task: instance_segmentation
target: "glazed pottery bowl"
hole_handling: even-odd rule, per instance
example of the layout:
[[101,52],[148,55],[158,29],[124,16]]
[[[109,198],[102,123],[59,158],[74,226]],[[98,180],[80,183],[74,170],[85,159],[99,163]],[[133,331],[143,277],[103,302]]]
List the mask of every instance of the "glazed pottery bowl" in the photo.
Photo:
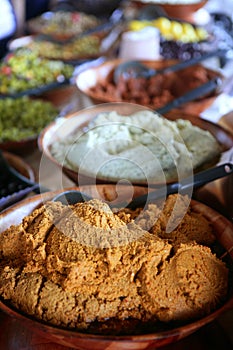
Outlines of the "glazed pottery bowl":
[[[173,343],[195,332],[202,327],[208,324],[233,307],[233,289],[231,285],[226,302],[217,309],[208,315],[193,322],[177,327],[172,328],[168,330],[134,335],[124,335],[120,336],[88,334],[55,326],[39,321],[32,317],[19,311],[1,298],[0,303],[0,309],[12,317],[21,322],[33,332],[43,336],[53,342],[58,343],[76,349],[84,350],[103,349],[126,349],[139,350],[157,348]],[[213,226],[215,234],[219,243],[224,247],[225,255],[232,265],[233,253],[233,230],[232,223],[215,211],[203,204],[196,201],[192,200],[190,204],[195,211],[200,213],[206,217]],[[13,224],[19,224],[23,218],[37,208],[43,203],[54,198],[60,191],[48,192],[42,195],[37,195],[24,200],[5,211],[0,214],[1,226],[1,232]],[[141,187],[135,187],[132,196],[132,190],[131,186],[99,185],[95,186],[83,186],[81,190],[90,195],[100,199],[114,200],[118,196],[118,200],[130,200],[133,196],[137,196],[146,192],[148,189]]]
[[[124,62],[121,58],[108,60],[96,66],[89,67],[85,65],[83,71],[80,66],[79,72],[76,77],[76,83],[78,90],[94,103],[127,102],[140,104],[153,109],[159,109],[169,102],[167,96],[171,94],[174,100],[190,90],[194,88],[193,83],[195,80],[195,87],[202,85],[203,81],[198,81],[197,72],[200,68],[203,71],[202,76],[206,75],[207,78],[205,82],[221,75],[217,72],[211,69],[198,65],[188,68],[186,75],[181,75],[177,71],[175,78],[172,74],[169,81],[168,77],[161,82],[160,78],[148,80],[149,84],[144,84],[141,79],[137,79],[131,83],[125,84],[121,79],[117,84],[114,79],[114,72],[118,65]],[[187,113],[196,114],[200,113],[211,105],[219,94],[218,89],[200,98],[183,104],[179,106],[179,110]],[[149,68],[158,70],[174,64],[178,62],[177,60],[164,60],[155,61],[143,60],[138,60],[143,64]],[[161,93],[159,87],[162,84],[164,92]],[[137,91],[140,85],[140,92]],[[184,69],[182,74],[186,74]]]
[[11,98],[1,99],[1,119],[0,146],[1,150],[15,153],[21,155],[32,152],[37,146],[37,139],[38,135],[44,127],[58,116],[59,112],[59,108],[51,100],[44,98],[40,98],[23,96],[15,99]]
[[[58,161],[51,149],[55,143],[59,144],[68,141],[71,136],[79,133],[84,134],[89,131],[89,127],[97,115],[104,113],[109,113],[113,111],[117,112],[127,118],[132,114],[139,111],[145,111],[145,106],[126,103],[108,103],[104,104],[99,104],[71,114],[69,114],[62,118],[59,118],[44,129],[40,135],[38,141],[39,147],[42,152],[45,159],[49,159],[59,167],[64,173],[66,175],[79,186],[83,184],[108,183],[116,183],[124,179],[123,174],[114,177],[105,176],[97,171],[107,161],[104,158],[99,166],[101,160],[95,148],[93,150],[96,154],[96,158],[95,158],[89,162],[95,162],[96,172],[87,171],[87,167],[83,166],[74,168],[70,163],[64,162],[67,156],[62,156]],[[193,125],[205,130],[207,130],[212,134],[219,144],[222,152],[226,151],[233,146],[233,138],[231,134],[219,126],[215,124],[197,117],[178,112],[178,113],[171,112],[166,116],[169,120],[174,121],[181,118],[185,120],[189,120]],[[161,184],[161,180],[155,180],[148,182],[146,176],[144,180],[137,180],[129,181],[134,185],[148,185],[155,186]],[[132,161],[132,163],[138,170],[138,167],[144,171],[144,166],[139,159],[143,158],[138,155],[137,159]],[[88,154],[86,158],[86,154],[82,153],[83,160],[87,165],[86,159],[90,159]],[[217,160],[213,160],[213,164],[205,164],[205,168],[206,168],[215,164]],[[178,181],[177,177],[168,181],[169,182]],[[98,166],[95,160],[98,159]],[[195,172],[199,170],[195,168]],[[130,161],[131,158],[126,158]],[[126,119],[128,122],[130,119]]]

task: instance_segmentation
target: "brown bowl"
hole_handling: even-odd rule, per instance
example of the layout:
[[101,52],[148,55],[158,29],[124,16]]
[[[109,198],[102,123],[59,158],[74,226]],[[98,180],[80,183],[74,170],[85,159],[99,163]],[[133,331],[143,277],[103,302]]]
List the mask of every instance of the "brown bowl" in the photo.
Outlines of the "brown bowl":
[[[43,152],[43,156],[50,159],[54,163],[73,181],[79,186],[83,184],[108,183],[115,183],[122,179],[112,179],[94,176],[83,171],[75,171],[58,162],[51,153],[51,145],[56,141],[65,139],[75,130],[83,130],[84,127],[99,114],[103,112],[110,112],[114,110],[123,115],[129,115],[137,111],[146,109],[144,106],[126,103],[107,103],[105,104],[101,104],[70,114],[51,123],[43,130],[38,139],[39,149]],[[190,121],[192,124],[210,132],[216,139],[220,145],[223,152],[233,147],[233,136],[223,128],[215,124],[197,117],[178,112],[171,112],[167,115],[167,119],[174,120],[182,118]],[[134,185],[148,185],[148,182],[133,182]],[[155,186],[159,183],[150,183],[151,186]]]
[[122,1],[123,0],[110,0],[112,1],[106,0],[81,0],[77,1],[73,1],[75,7],[78,11],[82,11],[89,14],[93,14],[97,16],[108,16],[115,10],[119,7]]
[[[17,140],[13,138],[4,141],[0,141],[0,150],[11,152],[20,156],[27,154],[29,154],[34,151],[37,147],[37,142],[38,132],[33,135],[29,136],[24,136],[26,137]],[[59,110],[63,107],[62,103],[65,104],[68,100],[69,96],[70,95],[66,96],[66,91],[68,91],[69,87],[62,86],[49,92],[44,93],[44,96],[34,97],[28,97],[28,101],[24,101],[24,106],[29,101],[32,102],[36,100],[40,101],[42,103],[49,103],[53,108],[53,113],[50,117],[50,122],[59,114]],[[48,121],[48,109],[47,111],[47,115],[44,113],[41,119],[40,129],[42,129],[41,124],[45,127]],[[13,114],[13,108],[17,108],[18,115],[22,115],[22,108],[17,105],[12,105],[11,109]],[[30,121],[28,121],[26,126],[24,126],[24,130],[26,128],[31,131]],[[39,117],[37,112],[36,114],[36,110],[34,107],[34,119]],[[11,98],[7,98],[6,101],[15,101],[15,99]],[[21,128],[16,125],[13,125],[19,130]],[[23,99],[27,96],[16,99],[17,100]],[[5,109],[9,108],[6,102]],[[19,123],[21,120],[19,117],[18,119]],[[56,94],[60,94],[57,97]],[[71,91],[74,93],[74,90]],[[9,115],[9,111],[7,114]]]
[[[132,87],[127,89],[127,97],[121,94],[122,88],[122,82],[120,85],[116,85],[113,80],[113,72],[118,65],[125,60],[120,59],[112,59],[94,67],[85,68],[85,70],[79,72],[76,78],[76,83],[78,90],[91,100],[93,103],[116,102],[128,102],[142,104],[152,109],[157,109],[165,105],[163,94],[162,93],[161,102],[154,98],[159,96],[158,95],[150,93],[148,85],[142,87],[140,95],[135,96],[135,89]],[[193,114],[198,114],[210,106],[214,102],[220,91],[215,91],[208,95],[180,106],[178,110]],[[182,76],[182,79],[174,80],[169,87],[165,89],[178,97],[194,87],[188,87],[186,80],[185,82]],[[141,62],[150,68],[159,69],[172,65],[178,62],[177,60],[164,60],[154,61],[142,60]],[[197,67],[202,67],[205,71],[209,79],[220,76],[220,73],[196,64],[194,68],[188,71],[190,77],[190,71],[195,74]],[[96,90],[96,88],[99,84],[103,85],[103,88]],[[156,84],[160,85],[160,81],[156,83],[152,82],[151,85]],[[147,98],[149,94],[151,97],[149,103]],[[176,76],[179,77],[179,71]],[[176,94],[178,90],[180,94]]]
[[195,12],[202,8],[207,2],[207,0],[204,0],[197,3],[180,5],[172,5],[166,4],[162,5],[162,7],[168,15],[169,16],[171,17],[189,21],[194,21],[193,15],[194,17]]
[[[22,313],[0,299],[0,309],[9,315],[18,320],[30,330],[43,336],[49,340],[69,347],[82,350],[105,349],[128,349],[137,350],[156,348],[173,343],[195,332],[203,326],[208,324],[233,307],[233,291],[231,287],[226,302],[215,311],[207,316],[178,328],[174,328],[170,330],[147,334],[121,336],[101,335],[87,334],[57,327],[46,324]],[[192,200],[191,205],[195,211],[202,213],[209,221],[213,226],[218,241],[223,246],[226,253],[231,261],[233,260],[233,227],[232,223],[215,211],[203,204]],[[29,214],[45,201],[52,199],[59,191],[54,192],[48,192],[42,195],[37,195],[26,199],[0,214],[1,225],[1,232],[12,224],[19,224],[24,216]],[[115,198],[116,190],[115,185],[100,185],[96,186],[83,186],[81,190],[89,194],[101,199],[107,198],[109,200]],[[120,186],[116,187],[120,200],[124,199],[129,200],[132,196],[132,187]],[[142,187],[135,187],[134,192],[135,196],[145,193],[146,189]]]
[[169,4],[169,0],[167,3],[163,3],[163,4],[159,1],[155,0],[155,1],[151,0],[145,1],[136,0],[134,1],[139,7],[144,6],[150,4],[159,5],[166,13],[169,17],[185,20],[193,22],[191,21],[195,20],[193,18],[194,13],[203,7],[207,2],[207,0],[202,0],[198,2],[189,4],[188,3],[184,4]]
[[[26,24],[27,30],[29,33],[34,34],[45,35],[50,39],[59,41],[64,42],[71,39],[77,35],[79,35],[86,31],[91,30],[103,22],[95,16],[91,17],[84,13],[77,11],[69,11],[63,10],[63,14],[61,16],[59,11],[49,11],[28,20]],[[90,21],[87,26],[87,20],[91,20]]]
[[37,137],[33,137],[31,138],[25,139],[18,141],[7,141],[0,143],[0,149],[3,149],[1,150],[12,152],[18,155],[22,155],[31,153],[32,152],[36,149],[37,145]]
[[221,117],[218,122],[218,123],[226,129],[230,131],[229,132],[233,135],[233,111],[231,111]]
[[[35,174],[33,168],[26,162],[20,157],[14,154],[7,152],[5,152],[4,150],[3,155],[10,167],[17,171],[18,173],[26,178],[32,182],[35,182]],[[26,197],[27,194],[24,194],[24,191],[20,191],[22,192],[18,192],[17,199],[18,201],[21,200]],[[0,184],[2,185],[6,182],[4,180],[4,182]],[[0,196],[0,200],[4,198]]]
[[8,152],[3,152],[3,154],[9,165],[22,175],[27,178],[31,181],[34,182],[35,180],[35,175],[34,171],[29,164],[25,162],[22,158],[18,157],[18,156]]

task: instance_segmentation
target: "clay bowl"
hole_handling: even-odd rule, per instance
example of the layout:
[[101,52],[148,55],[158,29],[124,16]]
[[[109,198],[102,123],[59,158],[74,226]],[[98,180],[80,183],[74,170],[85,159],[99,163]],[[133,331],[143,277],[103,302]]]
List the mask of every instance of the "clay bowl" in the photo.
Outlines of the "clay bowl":
[[[132,92],[135,93],[133,88],[129,89],[127,97],[120,95],[118,91],[122,91],[122,86],[117,86],[113,81],[113,75],[114,69],[124,60],[120,59],[112,59],[94,67],[89,67],[86,64],[84,70],[80,69],[76,79],[76,84],[78,89],[82,94],[90,99],[94,104],[108,102],[128,102],[142,104],[149,108],[156,109],[163,107],[165,103],[162,102],[161,105],[156,104],[152,101],[152,97],[149,102],[140,95],[140,99],[132,97]],[[181,111],[194,114],[198,114],[210,106],[214,102],[220,91],[214,91],[213,93],[188,103],[184,104],[179,107]],[[151,68],[156,69],[160,69],[174,64],[178,62],[177,60],[163,60],[155,61],[141,60],[142,63]],[[172,83],[174,94],[178,91],[182,91],[184,92],[191,88],[187,87],[187,82],[183,78]],[[210,79],[220,75],[219,73],[211,69],[205,68],[209,78]],[[96,90],[92,90],[100,84],[106,87],[108,84],[108,89]],[[142,89],[145,93],[143,96],[146,97],[149,93],[149,87],[147,92],[144,85]],[[189,68],[191,72],[195,73],[196,67],[201,67],[198,65],[193,68]],[[152,96],[156,98],[156,91]],[[177,75],[179,78],[179,71]],[[160,82],[156,83],[160,85]]]
[[[28,179],[32,182],[35,182],[35,175],[34,171],[28,163],[26,162],[20,157],[14,154],[4,151],[3,154],[4,157],[10,166],[15,170],[21,175]],[[18,200],[20,200],[26,197],[26,194],[23,193],[23,191],[20,193],[18,193]],[[2,193],[0,197],[0,200],[3,199],[3,192],[1,191]],[[1,186],[6,183],[6,180],[4,180],[2,184],[1,182]]]
[[[76,130],[81,130],[83,133],[83,128],[99,114],[103,112],[110,112],[114,110],[121,114],[126,116],[140,110],[145,110],[144,106],[126,103],[107,103],[105,104],[99,104],[71,114],[66,115],[64,118],[59,118],[50,124],[43,130],[38,139],[38,143],[39,149],[43,152],[42,163],[43,161],[43,157],[50,159],[54,163],[77,185],[101,183],[115,183],[123,179],[117,178],[114,179],[101,177],[95,174],[91,174],[85,171],[85,168],[79,169],[75,171],[63,164],[63,161],[57,161],[51,152],[51,145],[56,141],[61,141],[66,139]],[[197,126],[212,133],[221,146],[222,152],[223,152],[233,147],[233,135],[221,127],[215,124],[197,117],[178,112],[171,112],[167,115],[167,119],[174,120],[181,118],[189,120],[192,124]],[[147,186],[149,182],[145,181],[136,182],[132,181],[133,185],[142,185]],[[153,182],[155,183],[150,182],[150,186],[156,186],[162,183]]]
[[[81,22],[86,20],[86,15],[78,12],[80,11],[75,11],[69,12],[71,11],[62,10],[64,13],[64,18],[60,17],[58,11],[51,11],[45,12],[38,16],[33,18],[29,19],[26,24],[28,32],[34,35],[38,34],[39,35],[44,35],[51,40],[55,40],[60,42],[64,42],[71,39],[76,35],[82,34],[86,29],[80,29],[75,20],[76,16],[79,21],[81,17]],[[92,24],[88,26],[87,30],[92,29],[101,23],[101,21],[97,21],[97,17],[96,19]],[[69,27],[67,24],[64,24],[64,19],[69,23]],[[81,28],[84,28],[83,25]]]
[[[74,94],[78,92],[75,86],[65,86],[55,90],[46,92],[43,96],[38,97],[31,97],[30,100],[38,100],[44,103],[50,103],[54,108],[53,118],[51,115],[50,121],[58,115],[63,112],[63,108],[67,108],[67,106]],[[13,140],[15,139],[0,142],[0,149],[7,152],[11,152],[20,156],[23,156],[32,152],[37,148],[37,143],[38,133],[34,135],[17,140]],[[41,121],[45,128],[46,124],[46,119],[43,121]],[[36,111],[34,107],[34,113],[36,118]],[[30,125],[28,122],[27,126],[30,130]],[[73,110],[71,106],[71,110]]]
[[25,162],[22,158],[17,156],[17,155],[7,152],[3,152],[4,157],[5,157],[8,162],[10,166],[20,173],[22,175],[26,177],[33,182],[35,181],[35,175],[33,170],[29,164]]
[[97,16],[108,16],[115,10],[119,7],[122,1],[123,0],[110,0],[112,1],[106,0],[80,0],[77,2],[75,2],[75,7],[78,11],[82,11],[89,14],[93,14]]
[[0,150],[12,152],[20,156],[31,153],[33,151],[37,148],[37,137],[33,137],[25,139],[18,141],[7,141],[0,143]]
[[233,134],[233,111],[231,111],[221,117],[219,121],[219,124],[225,128],[225,129],[229,130],[230,133]]
[[[173,343],[195,332],[202,327],[208,324],[233,307],[233,288],[231,288],[226,302],[215,311],[207,316],[183,326],[155,333],[134,335],[120,336],[102,335],[86,334],[46,324],[22,313],[18,310],[12,307],[1,299],[0,302],[0,309],[19,321],[33,333],[43,336],[52,342],[58,343],[72,348],[81,350],[106,349],[124,349],[139,350],[156,348]],[[212,209],[199,202],[192,200],[191,204],[195,211],[202,213],[210,222],[213,226],[218,241],[223,246],[225,251],[228,252],[227,257],[233,264],[233,227],[231,222]],[[49,192],[42,195],[38,195],[28,198],[13,206],[11,208],[0,214],[1,228],[1,232],[12,224],[19,224],[24,216],[29,214],[37,207],[46,201],[51,199],[61,191]],[[109,200],[115,199],[117,194],[119,200],[125,199],[129,201],[132,197],[132,190],[131,186],[118,186],[117,188],[113,185],[99,185],[95,186],[83,186],[81,190],[91,195],[101,199],[107,198]],[[135,187],[133,195],[137,195],[145,193],[146,189],[142,187]],[[17,333],[13,336],[17,338]]]
[[[40,117],[40,129],[38,126],[36,130],[42,130],[47,124],[48,120],[51,121],[58,115],[61,108],[58,103],[56,104],[54,100],[50,97],[55,95],[49,95],[49,91],[46,96],[46,93],[44,97],[28,97],[28,101],[22,100],[26,97],[15,99],[11,98],[3,99],[7,103],[3,104],[4,108],[4,111],[7,111],[6,115],[12,114],[12,118],[16,119],[15,115],[17,115],[17,121],[20,125],[19,127],[15,121],[14,127],[19,131],[22,126],[23,122],[23,129],[26,129],[31,132],[31,136],[27,136],[20,138],[18,135],[18,139],[8,137],[8,139],[0,142],[0,149],[7,152],[11,152],[20,156],[33,152],[37,147],[37,143],[38,131],[32,134],[32,120]],[[22,122],[20,116],[25,114],[22,107],[24,105],[28,106],[28,104],[36,101],[40,101],[41,105],[48,103],[53,107],[52,114],[48,114],[48,109],[46,109],[47,114],[44,112],[43,114],[36,111],[37,107],[33,108],[34,113],[33,117],[29,118],[25,126],[25,122],[26,121]],[[18,104],[13,102],[18,100],[25,101]],[[11,101],[10,108],[7,101]],[[30,109],[32,112],[32,106],[30,105]],[[5,128],[9,131],[9,126]],[[61,97],[58,101],[62,101]],[[63,96],[65,95],[63,89]],[[2,124],[5,125],[5,122]],[[6,118],[2,119],[5,120]]]
[[195,12],[202,8],[207,2],[207,0],[202,0],[202,1],[195,3],[191,4],[175,5],[166,4],[162,5],[162,7],[168,15],[169,16],[171,17],[189,21],[193,22],[192,21],[194,20],[193,15],[194,17]]
[[146,5],[150,4],[159,5],[166,13],[169,17],[185,20],[193,22],[192,21],[194,20],[193,17],[196,11],[197,11],[203,7],[204,7],[207,2],[207,0],[202,0],[198,2],[187,4],[189,3],[183,4],[169,4],[168,0],[167,3],[162,3],[158,0],[144,0],[146,1],[135,0],[134,2],[136,3],[139,8]]

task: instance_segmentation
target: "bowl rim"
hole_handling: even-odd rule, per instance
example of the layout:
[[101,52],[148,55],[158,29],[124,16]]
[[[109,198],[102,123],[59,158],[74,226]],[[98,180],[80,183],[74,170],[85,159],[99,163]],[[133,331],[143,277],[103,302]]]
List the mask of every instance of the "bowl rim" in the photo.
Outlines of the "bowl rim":
[[[15,169],[21,174],[25,176],[31,181],[34,182],[35,180],[35,172],[33,168],[22,158],[14,154],[7,151],[3,151],[3,154],[11,166]],[[24,174],[25,172],[25,175]]]
[[155,5],[163,7],[169,6],[171,9],[180,8],[185,8],[194,10],[202,8],[206,4],[208,0],[200,0],[195,2],[189,3],[171,3],[164,1],[165,2],[161,2],[158,0],[133,0],[133,2],[137,3],[140,5]]
[[[25,322],[29,327],[32,327],[31,322],[32,322],[38,326],[38,331],[42,331],[42,332],[50,330],[54,336],[67,336],[82,339],[104,341],[145,341],[155,341],[177,336],[181,333],[181,329],[183,335],[192,333],[219,317],[220,315],[233,308],[233,292],[231,289],[231,298],[221,305],[214,311],[208,315],[196,320],[190,322],[182,326],[175,327],[168,330],[158,332],[132,335],[105,335],[81,332],[71,329],[64,328],[49,324],[43,321],[37,319],[11,306],[0,297],[0,310],[6,312],[7,314]],[[194,210],[200,212],[208,219],[212,220],[212,221],[219,231],[223,229],[223,232],[217,234],[222,238],[224,232],[231,237],[231,245],[233,241],[233,223],[221,214],[207,205],[192,198],[190,204]],[[30,212],[45,202],[52,199],[56,195],[62,192],[64,190],[56,190],[32,196],[17,203],[0,213],[0,219],[3,218],[12,213],[16,213],[18,209],[22,208],[31,202]],[[221,245],[222,245],[232,260],[233,260],[233,244],[227,249],[221,241]],[[75,186],[68,189],[78,189],[84,192],[91,186],[85,185],[81,187]],[[146,192],[146,187],[135,186],[135,188]],[[108,184],[103,185],[95,185],[98,187],[104,186],[109,188],[115,185]],[[25,216],[25,211],[20,215]],[[0,234],[4,231],[0,230]],[[122,186],[125,188],[125,185],[119,185]]]

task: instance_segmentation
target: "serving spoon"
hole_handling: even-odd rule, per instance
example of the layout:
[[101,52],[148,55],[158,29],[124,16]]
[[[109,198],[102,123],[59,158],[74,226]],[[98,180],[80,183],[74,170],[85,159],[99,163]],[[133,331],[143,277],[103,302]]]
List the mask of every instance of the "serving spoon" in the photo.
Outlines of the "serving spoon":
[[226,79],[223,83],[223,80],[219,77],[215,77],[215,78],[189,91],[183,95],[175,99],[156,110],[156,112],[162,115],[163,115],[175,108],[177,108],[184,104],[195,100],[199,98],[202,98],[207,95],[213,92],[214,91],[218,92],[216,91],[222,92],[227,86],[230,81],[230,80]]
[[182,69],[187,68],[191,66],[201,62],[209,58],[216,57],[225,57],[227,52],[226,50],[216,50],[209,52],[205,53],[201,56],[192,58],[188,60],[180,62],[170,66],[163,68],[159,69],[155,69],[149,68],[138,60],[124,61],[126,62],[121,63],[115,68],[113,76],[114,81],[117,85],[121,77],[125,79],[142,77],[145,78],[149,78],[158,74],[164,74],[172,72],[176,72]]
[[168,17],[166,12],[162,7],[158,5],[153,4],[151,5],[147,5],[143,7],[140,11],[139,15],[138,15],[137,19],[142,21],[145,20],[150,21],[148,20],[153,20],[160,17]]
[[[190,190],[198,188],[208,183],[221,178],[229,175],[233,173],[233,163],[229,162],[217,166],[203,171],[188,177],[184,179],[179,182],[169,184],[161,187],[155,190],[139,196],[133,199],[129,202],[121,203],[112,205],[112,206],[116,207],[123,207],[128,208],[133,210],[139,207],[143,207],[150,202],[155,201],[171,194],[177,193],[184,194],[189,192]],[[66,205],[72,205],[81,202],[85,202],[94,198],[89,195],[77,190],[69,190],[56,195],[53,199],[54,202],[59,201]],[[111,204],[108,203],[110,207],[111,207]]]

